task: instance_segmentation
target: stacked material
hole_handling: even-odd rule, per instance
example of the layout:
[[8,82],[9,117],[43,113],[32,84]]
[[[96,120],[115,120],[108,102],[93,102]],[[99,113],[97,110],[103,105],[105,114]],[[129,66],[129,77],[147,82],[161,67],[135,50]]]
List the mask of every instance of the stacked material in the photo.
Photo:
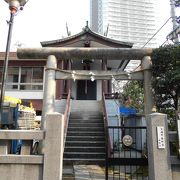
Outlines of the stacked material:
[[19,108],[18,126],[19,129],[34,129],[34,122],[36,118],[36,113],[34,109],[35,108],[32,108],[20,105]]
[[5,96],[4,99],[4,104],[7,104],[8,103],[10,107],[15,107],[18,105],[16,104],[21,104],[21,100],[18,98],[11,97],[9,96]]

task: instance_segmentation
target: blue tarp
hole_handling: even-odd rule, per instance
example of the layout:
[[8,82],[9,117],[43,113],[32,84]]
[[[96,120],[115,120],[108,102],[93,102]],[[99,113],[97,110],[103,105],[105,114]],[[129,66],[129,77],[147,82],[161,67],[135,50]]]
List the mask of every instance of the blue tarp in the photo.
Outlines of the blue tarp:
[[127,116],[136,115],[136,109],[132,108],[128,107],[130,108],[126,107],[120,107],[119,110],[121,115],[123,116]]

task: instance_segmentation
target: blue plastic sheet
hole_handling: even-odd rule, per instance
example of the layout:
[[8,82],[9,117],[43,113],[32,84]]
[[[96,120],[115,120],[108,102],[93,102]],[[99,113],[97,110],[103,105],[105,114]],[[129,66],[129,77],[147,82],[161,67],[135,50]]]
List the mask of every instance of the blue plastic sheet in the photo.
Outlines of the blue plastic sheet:
[[129,116],[136,115],[136,109],[134,108],[124,107],[120,107],[119,110],[121,115],[124,116]]

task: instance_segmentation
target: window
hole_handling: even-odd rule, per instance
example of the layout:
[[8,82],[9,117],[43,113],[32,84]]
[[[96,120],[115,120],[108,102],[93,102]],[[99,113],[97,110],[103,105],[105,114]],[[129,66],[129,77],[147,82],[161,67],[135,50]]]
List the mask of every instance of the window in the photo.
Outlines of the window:
[[17,67],[13,67],[15,68],[9,67],[11,68],[8,68],[7,83],[6,82],[7,86],[6,84],[6,89],[18,89],[18,84],[19,72],[19,68]]
[[[6,85],[6,89],[9,90],[43,90],[43,80],[44,68],[42,67],[9,67],[8,70],[7,80]],[[2,68],[0,68],[0,81],[2,78]]]

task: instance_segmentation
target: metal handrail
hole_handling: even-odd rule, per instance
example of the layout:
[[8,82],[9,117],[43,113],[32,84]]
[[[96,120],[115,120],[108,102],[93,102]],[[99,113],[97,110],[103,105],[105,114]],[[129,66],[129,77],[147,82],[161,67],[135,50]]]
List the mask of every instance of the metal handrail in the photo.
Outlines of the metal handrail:
[[117,93],[104,93],[105,99],[118,99],[119,98],[119,94]]
[[64,113],[64,140],[66,137],[67,131],[69,118],[70,108],[70,103],[71,95],[71,91],[69,90],[67,98],[66,105]]
[[108,129],[108,118],[106,109],[105,100],[105,96],[104,91],[102,95],[103,109],[103,114],[104,126],[105,134],[106,144],[106,148],[107,148],[109,149],[105,152],[107,152],[106,156],[107,158],[111,156],[111,153],[113,148],[111,142],[110,135]]
[[108,180],[108,158],[111,156],[112,148],[113,150],[112,146],[109,132],[108,127],[108,120],[106,108],[105,101],[105,95],[103,91],[102,95],[102,98],[103,112],[104,129],[105,133],[106,153],[105,169],[105,179]]

